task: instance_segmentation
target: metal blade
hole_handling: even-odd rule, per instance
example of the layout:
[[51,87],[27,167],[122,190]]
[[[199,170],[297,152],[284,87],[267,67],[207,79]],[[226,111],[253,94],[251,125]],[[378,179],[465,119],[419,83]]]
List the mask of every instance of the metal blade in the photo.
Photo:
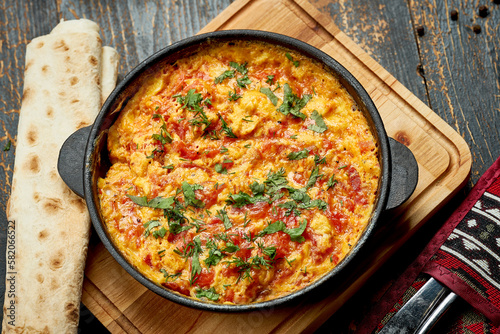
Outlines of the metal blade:
[[[448,288],[443,286],[434,278],[430,278],[428,282],[394,315],[378,334],[396,334],[414,333],[418,330],[430,329],[433,325],[447,309],[451,303],[455,300],[450,294],[455,296]],[[447,303],[441,306],[440,303],[446,299]],[[427,319],[433,320],[426,324]],[[432,313],[433,317],[429,318]],[[425,332],[419,331],[419,333],[424,333]],[[438,310],[435,309],[439,306]]]

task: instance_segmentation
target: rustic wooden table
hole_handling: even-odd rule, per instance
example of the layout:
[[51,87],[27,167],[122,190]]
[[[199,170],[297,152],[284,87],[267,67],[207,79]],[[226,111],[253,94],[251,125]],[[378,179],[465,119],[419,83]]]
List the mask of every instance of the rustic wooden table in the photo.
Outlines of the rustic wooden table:
[[[471,176],[467,186],[457,197],[411,239],[409,244],[383,267],[351,300],[320,328],[319,332],[354,333],[362,314],[381,293],[391,279],[397,276],[425,244],[456,204],[500,154],[500,5],[498,0],[445,0],[441,1],[387,0],[309,0],[319,11],[332,18],[336,25],[398,80],[433,110],[461,135],[469,145],[473,159]],[[0,150],[0,199],[0,255],[5,252],[7,218],[5,212],[10,190],[14,162],[17,125],[22,94],[25,46],[34,37],[48,33],[60,19],[89,18],[100,25],[104,43],[115,47],[121,56],[119,79],[148,55],[171,43],[195,34],[233,2],[232,0],[194,0],[118,1],[107,0],[77,1],[55,0],[50,1],[0,0]],[[90,312],[83,307],[80,324],[82,332],[95,332],[102,328]],[[0,257],[0,304],[3,305],[5,266],[5,257]]]

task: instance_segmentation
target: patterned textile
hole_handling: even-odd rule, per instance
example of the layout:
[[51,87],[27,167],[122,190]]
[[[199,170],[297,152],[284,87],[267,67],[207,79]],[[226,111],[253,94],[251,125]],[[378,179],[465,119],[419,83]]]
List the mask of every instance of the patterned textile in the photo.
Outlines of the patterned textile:
[[483,194],[449,236],[433,257],[424,270],[463,298],[483,313],[496,324],[500,324],[500,179],[497,179]]
[[447,328],[440,328],[439,333],[472,333],[476,334],[491,333],[500,334],[500,157],[480,179],[467,197],[436,234],[418,257],[406,270],[365,317],[357,333],[378,333],[390,319],[418,290],[426,281],[430,275],[461,297],[464,306],[459,314],[454,314],[452,325]]

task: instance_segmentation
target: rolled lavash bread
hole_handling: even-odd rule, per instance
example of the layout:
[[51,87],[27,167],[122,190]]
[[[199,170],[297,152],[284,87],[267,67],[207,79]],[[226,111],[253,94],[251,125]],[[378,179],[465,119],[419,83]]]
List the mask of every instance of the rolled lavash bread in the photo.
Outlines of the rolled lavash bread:
[[[103,51],[98,25],[90,20],[61,21],[48,35],[35,38],[27,45],[23,95],[19,119],[14,170],[10,198],[7,207],[8,220],[15,223],[15,262],[7,262],[7,286],[4,303],[3,332],[26,333],[77,333],[84,270],[90,230],[90,219],[84,201],[70,190],[61,179],[57,171],[58,154],[63,142],[77,129],[92,124],[105,97],[115,86],[118,58],[115,50],[108,47]],[[106,89],[101,89],[102,83],[106,83]]]

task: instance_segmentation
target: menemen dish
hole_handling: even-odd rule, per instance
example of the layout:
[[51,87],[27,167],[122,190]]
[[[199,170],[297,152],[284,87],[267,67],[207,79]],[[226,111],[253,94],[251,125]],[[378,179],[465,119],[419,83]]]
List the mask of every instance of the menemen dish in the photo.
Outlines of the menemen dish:
[[203,301],[230,304],[245,304],[266,301],[290,294],[316,281],[334,268],[356,243],[369,221],[374,207],[380,176],[377,144],[366,119],[338,79],[319,64],[292,50],[256,41],[210,42],[207,47],[152,71],[133,97],[129,99],[109,133],[108,144],[111,166],[105,177],[98,181],[100,206],[107,230],[114,244],[128,261],[150,280],[180,294]]

